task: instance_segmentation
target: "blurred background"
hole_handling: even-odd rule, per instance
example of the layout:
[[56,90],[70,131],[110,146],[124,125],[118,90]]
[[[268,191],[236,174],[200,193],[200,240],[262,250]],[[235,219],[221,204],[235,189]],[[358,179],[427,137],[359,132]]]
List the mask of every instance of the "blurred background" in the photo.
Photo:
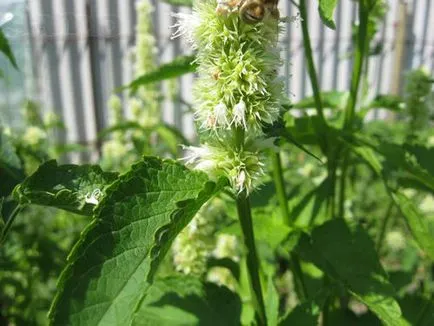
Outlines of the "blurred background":
[[[119,87],[127,84],[136,77],[134,52],[136,42],[137,0],[0,0],[0,20],[5,34],[9,39],[18,63],[19,71],[15,70],[4,56],[0,56],[0,67],[6,77],[0,80],[0,118],[2,124],[15,128],[24,123],[19,109],[29,99],[38,105],[43,114],[55,112],[64,123],[65,128],[56,133],[61,142],[93,147],[96,151],[68,154],[68,159],[74,162],[98,159],[98,149],[97,134],[109,124],[110,115],[107,103],[112,93]],[[377,94],[398,94],[402,91],[403,73],[424,65],[430,72],[434,71],[434,5],[432,0],[397,1],[388,1],[388,9],[376,35],[369,65],[369,84],[366,88],[372,97]],[[312,0],[308,11],[312,14],[309,24],[322,90],[348,90],[352,61],[351,50],[353,27],[357,16],[354,1],[345,0],[340,2],[335,15],[337,30],[333,31],[322,24],[317,14],[317,2]],[[312,93],[304,60],[301,30],[297,23],[287,23],[280,39],[283,63],[281,74],[285,80],[287,94],[295,102]],[[155,38],[155,65],[164,63],[190,51],[188,45],[181,39],[170,39],[173,30],[169,27],[175,23],[171,13],[179,11],[189,12],[189,8],[175,7],[158,0],[151,0],[154,10],[150,17]],[[171,94],[162,99],[162,116],[165,122],[175,126],[188,138],[194,135],[192,116],[187,110],[191,99],[190,91],[193,75],[188,75],[174,82],[160,84],[161,94]],[[280,3],[282,16],[293,16],[298,13],[290,1],[282,1]],[[120,94],[123,116],[131,116],[131,108],[126,102],[127,92]]]

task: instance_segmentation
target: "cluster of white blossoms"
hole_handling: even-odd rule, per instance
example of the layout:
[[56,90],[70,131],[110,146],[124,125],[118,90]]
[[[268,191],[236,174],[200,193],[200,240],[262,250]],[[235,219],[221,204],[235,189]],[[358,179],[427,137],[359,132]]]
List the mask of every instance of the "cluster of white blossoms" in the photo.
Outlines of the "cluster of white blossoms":
[[[210,174],[224,174],[231,180],[233,188],[238,192],[246,191],[251,193],[263,172],[263,136],[262,127],[266,124],[271,124],[278,118],[282,99],[283,82],[276,76],[280,61],[277,40],[279,32],[279,20],[276,16],[277,7],[268,12],[264,6],[265,14],[254,23],[244,21],[238,6],[227,7],[231,10],[222,10],[222,1],[210,0],[196,0],[192,14],[175,14],[178,19],[174,36],[184,35],[197,51],[198,77],[194,90],[194,100],[195,116],[202,139],[206,139],[201,147],[187,147],[186,162],[196,168],[205,170]],[[240,144],[240,134],[242,139]]]

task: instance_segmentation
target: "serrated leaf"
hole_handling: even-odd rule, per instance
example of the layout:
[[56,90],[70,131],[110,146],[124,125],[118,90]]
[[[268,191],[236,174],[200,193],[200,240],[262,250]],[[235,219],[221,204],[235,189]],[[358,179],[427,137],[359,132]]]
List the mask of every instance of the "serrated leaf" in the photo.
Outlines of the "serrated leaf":
[[191,0],[162,0],[165,2],[169,4],[179,6],[183,6],[192,7],[193,5],[193,1]]
[[322,20],[325,25],[332,29],[336,29],[336,27],[333,16],[334,14],[335,8],[337,4],[338,0],[319,0],[319,13]]
[[175,58],[172,62],[162,65],[155,70],[139,77],[133,81],[128,85],[121,88],[121,90],[128,88],[131,90],[131,93],[135,93],[139,87],[151,83],[153,83],[181,76],[185,74],[195,72],[197,68],[197,64],[195,62],[196,57],[192,55],[193,56],[183,56]]
[[8,196],[16,185],[20,182],[25,178],[24,170],[20,159],[18,156],[12,143],[8,136],[4,133],[2,128],[0,127],[0,191],[0,196]]
[[102,171],[99,166],[91,165],[84,165],[80,166],[71,164],[65,165],[58,165],[54,159],[41,165],[36,172],[27,178],[19,185],[14,189],[14,197],[18,200],[20,204],[32,204],[55,207],[83,215],[91,216],[96,203],[89,202],[89,199],[95,191],[99,192],[97,200],[104,196],[104,188],[116,180],[119,174],[115,173]]
[[132,324],[134,326],[150,326],[203,325],[215,326],[226,325],[239,325],[241,313],[241,300],[237,295],[225,287],[221,287],[211,283],[203,283],[198,279],[187,276],[175,276],[155,281],[149,289],[137,312],[135,313]]
[[343,219],[333,219],[314,229],[311,236],[303,235],[297,249],[303,259],[314,263],[332,279],[342,284],[352,295],[365,304],[382,320],[385,325],[395,326],[400,325],[407,325],[401,317],[401,312],[398,304],[394,298],[395,293],[393,287],[389,281],[386,273],[380,264],[373,241],[361,227],[356,225],[347,225]]
[[414,203],[403,194],[398,192],[392,192],[391,194],[394,201],[404,216],[411,232],[416,241],[419,245],[425,252],[429,256],[431,260],[434,260],[434,240],[433,242],[434,235],[430,231],[429,227],[426,222],[422,215],[418,210]]
[[13,66],[17,69],[18,69],[17,63],[10,46],[9,42],[3,32],[1,28],[0,29],[0,52],[2,52],[9,60]]
[[181,164],[171,161],[165,161],[146,156],[143,160],[133,165],[130,171],[123,175],[107,189],[106,195],[95,211],[95,219],[86,229],[68,258],[68,264],[61,276],[57,294],[50,310],[50,318],[53,325],[77,324],[82,325],[128,325],[132,320],[135,309],[149,286],[158,264],[176,235],[192,218],[203,204],[218,192],[227,184],[226,180],[216,183],[209,181],[207,175],[201,172],[188,170]]

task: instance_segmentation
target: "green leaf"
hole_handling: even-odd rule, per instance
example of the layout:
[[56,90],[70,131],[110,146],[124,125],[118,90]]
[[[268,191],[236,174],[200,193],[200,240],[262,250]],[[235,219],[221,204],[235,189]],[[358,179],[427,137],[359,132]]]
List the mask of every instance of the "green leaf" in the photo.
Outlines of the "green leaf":
[[[349,94],[348,92],[336,91],[330,91],[326,92],[320,92],[322,103],[324,108],[340,108],[344,107],[347,101]],[[301,109],[306,109],[315,108],[316,106],[315,100],[313,96],[309,96],[294,104],[292,108]]]
[[0,196],[8,196],[16,185],[22,181],[25,177],[24,170],[20,159],[17,154],[15,149],[11,141],[8,136],[4,133],[2,128],[0,127],[0,192]]
[[1,28],[0,29],[0,52],[2,52],[9,60],[13,66],[17,69],[18,69],[17,63],[10,46],[8,41]]
[[270,274],[267,281],[267,291],[265,295],[265,305],[267,320],[267,325],[270,326],[277,326],[278,324],[279,306],[279,295],[275,286],[273,282],[273,278]]
[[320,316],[322,308],[327,298],[328,293],[325,291],[319,291],[314,297],[310,299],[299,304],[283,317],[279,322],[279,326],[290,326],[294,325],[313,326],[318,326],[318,320]]
[[379,261],[373,241],[361,227],[356,225],[347,225],[343,219],[333,219],[314,229],[311,236],[303,235],[297,249],[303,259],[314,263],[331,278],[343,286],[356,298],[365,304],[382,320],[385,325],[395,326],[400,325],[407,325],[401,317],[401,313],[398,303],[394,300],[395,291]]
[[227,185],[227,180],[221,180],[217,183],[209,181],[207,175],[202,172],[188,170],[181,164],[171,161],[165,161],[146,156],[143,160],[133,165],[130,171],[123,175],[107,189],[105,196],[95,211],[95,218],[85,230],[68,258],[68,265],[61,275],[56,296],[50,311],[50,317],[53,325],[77,324],[84,325],[128,325],[132,320],[134,311],[142,296],[146,294],[159,263],[169,248],[173,239],[182,228],[186,226],[204,203]]
[[428,225],[422,215],[418,210],[414,203],[403,194],[398,192],[392,192],[391,194],[393,199],[395,203],[398,207],[405,218],[411,232],[416,241],[419,245],[432,260],[434,260],[434,234],[431,233]]
[[417,294],[409,294],[400,300],[400,305],[402,308],[403,314],[405,318],[411,325],[424,326],[429,326],[434,325],[434,303],[432,299],[431,300],[423,297]]
[[127,88],[131,89],[131,93],[135,93],[139,87],[151,83],[153,83],[168,79],[175,78],[183,75],[189,73],[195,72],[197,68],[197,63],[195,63],[196,56],[192,55],[193,56],[183,56],[175,58],[172,62],[162,65],[155,70],[139,77],[133,81],[129,85],[121,87],[120,91]]
[[58,165],[54,159],[41,165],[36,172],[27,178],[18,186],[14,189],[14,197],[22,204],[32,204],[55,207],[83,215],[91,215],[96,204],[89,201],[93,194],[97,201],[104,196],[106,187],[117,179],[118,174],[110,172],[103,172],[99,166],[91,165]]
[[329,195],[330,184],[327,178],[322,183],[315,188],[304,195],[296,197],[295,199],[290,201],[290,208],[291,220],[294,221],[295,225],[300,228],[309,227],[307,226],[323,223],[327,217],[326,208],[327,199]]
[[187,276],[175,276],[156,281],[148,290],[133,319],[132,325],[137,326],[149,326],[202,325],[216,326],[225,325],[239,325],[241,316],[241,300],[237,295],[225,287],[221,287],[211,283],[203,283],[198,279]]
[[338,0],[319,0],[319,13],[322,20],[325,25],[332,29],[336,29],[336,27],[333,16],[334,14],[335,9]]
[[179,6],[183,6],[192,7],[193,5],[193,0],[162,0],[165,2],[169,4]]

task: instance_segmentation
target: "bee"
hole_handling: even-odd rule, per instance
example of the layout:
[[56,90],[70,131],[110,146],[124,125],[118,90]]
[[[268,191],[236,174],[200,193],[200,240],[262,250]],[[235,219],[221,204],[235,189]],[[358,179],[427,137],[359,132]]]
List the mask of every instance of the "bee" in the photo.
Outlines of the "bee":
[[243,21],[250,24],[254,24],[262,21],[267,14],[270,14],[273,18],[277,19],[279,18],[278,1],[280,0],[218,0],[217,13],[225,14],[238,11],[239,14]]

